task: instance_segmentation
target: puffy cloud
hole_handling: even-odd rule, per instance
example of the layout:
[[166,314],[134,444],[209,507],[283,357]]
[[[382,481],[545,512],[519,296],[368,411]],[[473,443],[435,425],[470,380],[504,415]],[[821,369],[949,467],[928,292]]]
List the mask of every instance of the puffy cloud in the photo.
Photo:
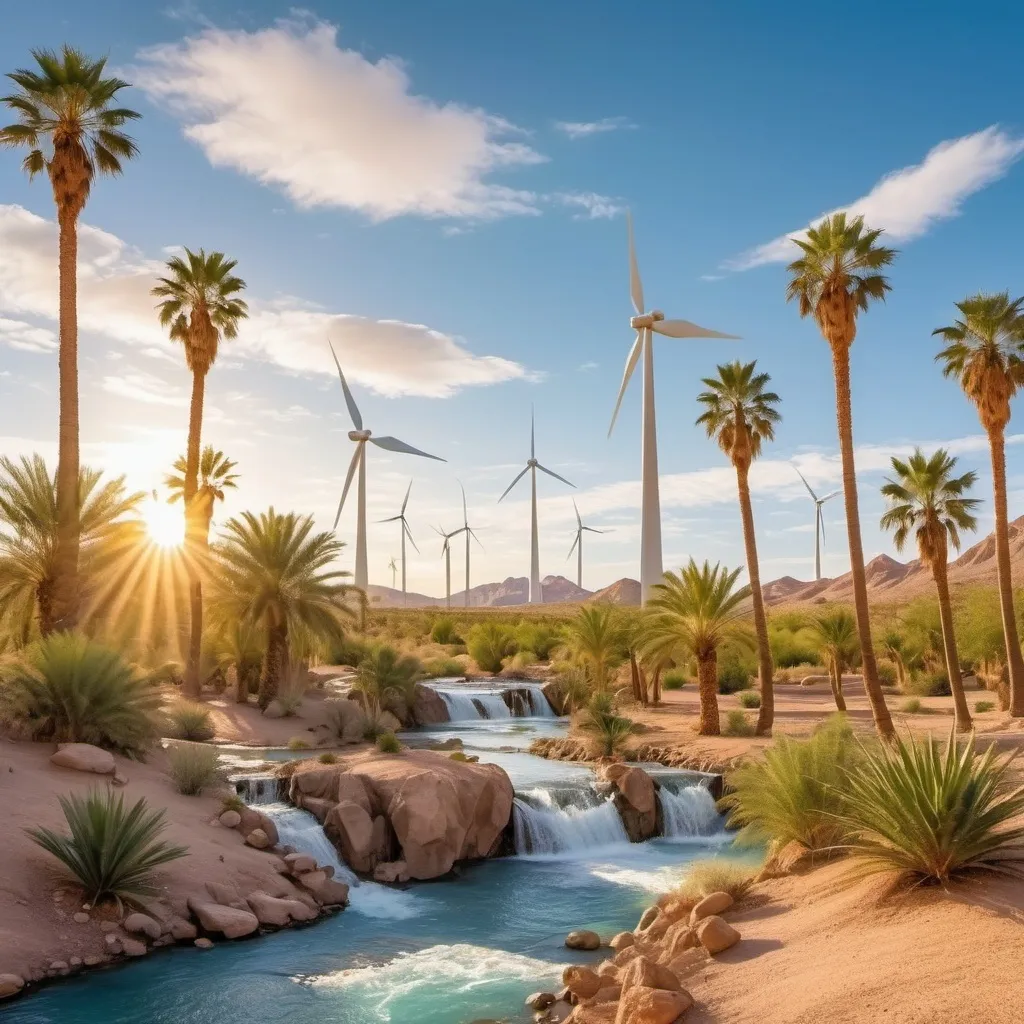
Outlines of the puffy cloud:
[[22,321],[0,317],[0,341],[12,348],[24,351],[39,353],[45,353],[55,351],[58,347],[57,337],[53,331],[43,328],[39,328]]
[[623,117],[607,117],[595,121],[587,122],[561,121],[555,122],[555,128],[573,140],[589,137],[598,134],[602,134],[625,129],[634,129],[638,127]]
[[578,210],[572,218],[585,220],[598,219],[609,219],[625,212],[625,207],[610,197],[591,192],[581,193],[558,193],[552,198],[563,205]]

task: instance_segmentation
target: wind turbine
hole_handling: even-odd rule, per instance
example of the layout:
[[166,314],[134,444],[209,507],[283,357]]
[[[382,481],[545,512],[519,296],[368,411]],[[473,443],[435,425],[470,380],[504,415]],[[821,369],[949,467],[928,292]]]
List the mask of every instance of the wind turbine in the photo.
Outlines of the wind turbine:
[[526,473],[531,472],[532,505],[531,510],[531,559],[529,603],[542,603],[542,598],[540,582],[536,474],[537,469],[572,487],[576,487],[572,483],[540,464],[535,457],[535,435],[533,411],[531,408],[531,453],[525,467],[515,478],[498,500],[499,504]]
[[394,557],[392,556],[388,564],[388,568],[392,571],[393,581],[392,585],[392,589],[395,589],[396,583],[397,565]]
[[334,525],[336,529],[354,476],[358,467],[359,475],[357,493],[357,525],[354,582],[356,587],[366,592],[368,583],[366,537],[366,490],[365,449],[367,440],[380,448],[390,451],[411,454],[439,461],[447,460],[426,453],[391,436],[373,437],[370,430],[364,429],[362,418],[333,349],[329,341],[329,345],[336,364],[345,400],[354,428],[348,435],[356,446],[347,474]]
[[435,528],[435,530],[443,539],[442,554],[445,558],[446,578],[446,608],[450,610],[451,606],[451,541],[454,537],[463,532],[464,528],[460,528],[449,533],[444,532],[442,528]]
[[824,533],[822,507],[826,502],[839,494],[840,490],[834,491],[819,499],[798,469],[795,465],[794,468],[811,497],[815,505],[815,581],[821,581],[820,556],[820,548]]
[[[419,554],[419,551],[412,536],[405,513],[411,490],[412,481],[410,480],[399,514],[378,522],[387,523],[397,521],[401,522],[401,562],[403,607],[406,603],[406,537]],[[394,558],[389,566],[393,572],[393,589],[394,587]]]
[[470,541],[472,537],[483,550],[483,546],[477,536],[468,523],[468,516],[465,491],[463,486],[460,481],[460,487],[462,494],[464,513],[464,525],[462,529],[465,533],[466,552],[465,571],[465,582],[464,603],[467,608],[470,606],[470,599],[469,595],[470,587]]
[[623,377],[608,431],[610,438],[626,388],[642,353],[643,360],[642,419],[642,454],[641,465],[642,487],[640,580],[641,584],[641,602],[646,603],[651,594],[651,588],[661,581],[663,573],[655,408],[653,351],[653,333],[674,338],[714,338],[735,340],[736,336],[707,329],[685,320],[667,320],[661,309],[644,313],[644,295],[635,252],[631,214],[627,213],[627,221],[630,275],[630,292],[636,315],[631,318],[630,325],[636,332],[636,339],[627,359]]
[[592,532],[602,534],[606,531],[597,530],[583,525],[575,500],[573,498],[573,503],[578,525],[574,542],[567,556],[567,562],[575,549],[578,555],[577,566],[577,586],[582,590],[582,573],[583,559],[582,552],[583,548],[582,541],[582,534],[585,532]]

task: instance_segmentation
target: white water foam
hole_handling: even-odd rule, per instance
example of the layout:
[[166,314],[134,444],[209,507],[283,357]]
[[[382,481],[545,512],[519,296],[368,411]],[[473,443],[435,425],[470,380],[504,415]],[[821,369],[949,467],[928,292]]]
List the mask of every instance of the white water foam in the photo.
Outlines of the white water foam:
[[664,837],[672,839],[681,839],[698,837],[706,838],[722,832],[722,819],[718,813],[714,799],[708,789],[700,785],[688,786],[675,793],[663,783],[659,791],[664,821]]
[[596,849],[630,843],[618,811],[611,799],[602,799],[590,788],[581,788],[559,804],[548,789],[538,788],[524,792],[515,798],[513,806],[515,849],[519,856],[563,856],[573,858],[592,855]]
[[464,688],[432,686],[445,703],[451,722],[476,721],[483,719],[502,720],[518,717],[530,717],[552,719],[557,718],[539,684],[517,683],[508,690],[515,691],[526,691],[526,699],[514,693],[519,699],[515,701],[516,713],[512,711],[502,695],[504,691],[480,689],[473,690]]
[[542,687],[538,684],[522,684],[529,694],[532,715],[535,717],[546,718],[558,718],[543,692]]
[[500,693],[490,692],[492,693],[481,693],[474,695],[476,701],[480,703],[484,709],[487,719],[494,720],[512,718],[511,712]]
[[444,701],[448,712],[450,721],[454,722],[467,721],[474,721],[481,718],[479,711],[472,698],[468,693],[454,690],[447,690],[435,688]]

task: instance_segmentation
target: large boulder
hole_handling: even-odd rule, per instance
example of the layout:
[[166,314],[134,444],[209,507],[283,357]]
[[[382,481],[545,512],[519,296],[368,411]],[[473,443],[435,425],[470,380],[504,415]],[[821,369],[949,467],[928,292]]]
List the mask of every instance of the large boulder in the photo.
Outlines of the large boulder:
[[21,976],[14,974],[6,973],[0,975],[0,999],[4,999],[12,996],[20,992],[26,983]]
[[694,906],[691,912],[689,923],[691,927],[695,927],[701,920],[714,915],[720,915],[731,908],[735,902],[729,893],[719,891],[709,894]]
[[599,779],[614,795],[614,801],[631,842],[642,842],[655,836],[658,830],[658,806],[654,781],[643,769],[618,763],[613,763],[603,767],[599,773]]
[[256,890],[247,897],[248,906],[261,925],[284,927],[294,921],[308,921],[318,916],[307,905],[297,900],[278,898]]
[[669,969],[653,961],[645,956],[641,955],[634,958],[624,969],[621,976],[622,990],[626,992],[635,987],[642,987],[676,991],[681,990],[681,984],[677,976]]
[[389,860],[390,845],[385,819],[380,814],[373,818],[364,807],[352,801],[346,800],[334,806],[328,813],[324,821],[324,829],[328,837],[340,851],[345,862],[357,872],[371,873],[378,863]]
[[595,932],[588,930],[576,930],[571,932],[567,935],[564,943],[566,947],[575,950],[590,951],[597,950],[601,944],[600,936]]
[[616,1024],[674,1024],[693,1004],[693,999],[686,990],[672,991],[638,986],[624,992],[619,1002]]
[[187,901],[190,910],[196,917],[205,931],[223,934],[227,938],[238,938],[256,932],[260,923],[254,913],[191,897]]
[[580,965],[571,965],[564,969],[562,977],[563,983],[573,995],[580,999],[586,999],[594,996],[604,983],[603,979],[591,969]]
[[725,951],[738,942],[741,937],[739,932],[720,917],[716,916],[710,916],[701,921],[696,927],[696,935],[701,945],[712,955]]
[[240,822],[237,829],[246,837],[254,831],[259,830],[263,832],[267,838],[269,846],[276,846],[279,841],[278,831],[272,818],[252,807],[239,808]]
[[414,689],[414,695],[411,710],[411,715],[414,723],[419,726],[426,726],[450,722],[450,716],[446,705],[442,697],[431,687],[417,682]]
[[60,743],[57,750],[49,759],[53,765],[70,769],[98,774],[113,774],[116,769],[114,758],[110,752],[92,744],[80,743]]
[[568,713],[566,705],[566,689],[563,683],[558,679],[551,679],[541,685],[541,691],[556,715],[564,715]]

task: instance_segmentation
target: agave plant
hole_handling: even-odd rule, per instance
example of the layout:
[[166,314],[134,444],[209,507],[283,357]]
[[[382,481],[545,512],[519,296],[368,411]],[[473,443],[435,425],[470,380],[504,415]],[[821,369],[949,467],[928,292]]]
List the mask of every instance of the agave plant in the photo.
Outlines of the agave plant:
[[150,880],[156,867],[187,855],[188,849],[158,840],[166,825],[163,810],[151,811],[143,797],[130,808],[125,807],[123,796],[110,790],[103,792],[92,790],[84,796],[73,794],[58,798],[71,834],[63,835],[46,828],[27,829],[27,833],[34,842],[58,859],[82,886],[87,899],[94,904],[106,897],[131,902],[159,893]]

